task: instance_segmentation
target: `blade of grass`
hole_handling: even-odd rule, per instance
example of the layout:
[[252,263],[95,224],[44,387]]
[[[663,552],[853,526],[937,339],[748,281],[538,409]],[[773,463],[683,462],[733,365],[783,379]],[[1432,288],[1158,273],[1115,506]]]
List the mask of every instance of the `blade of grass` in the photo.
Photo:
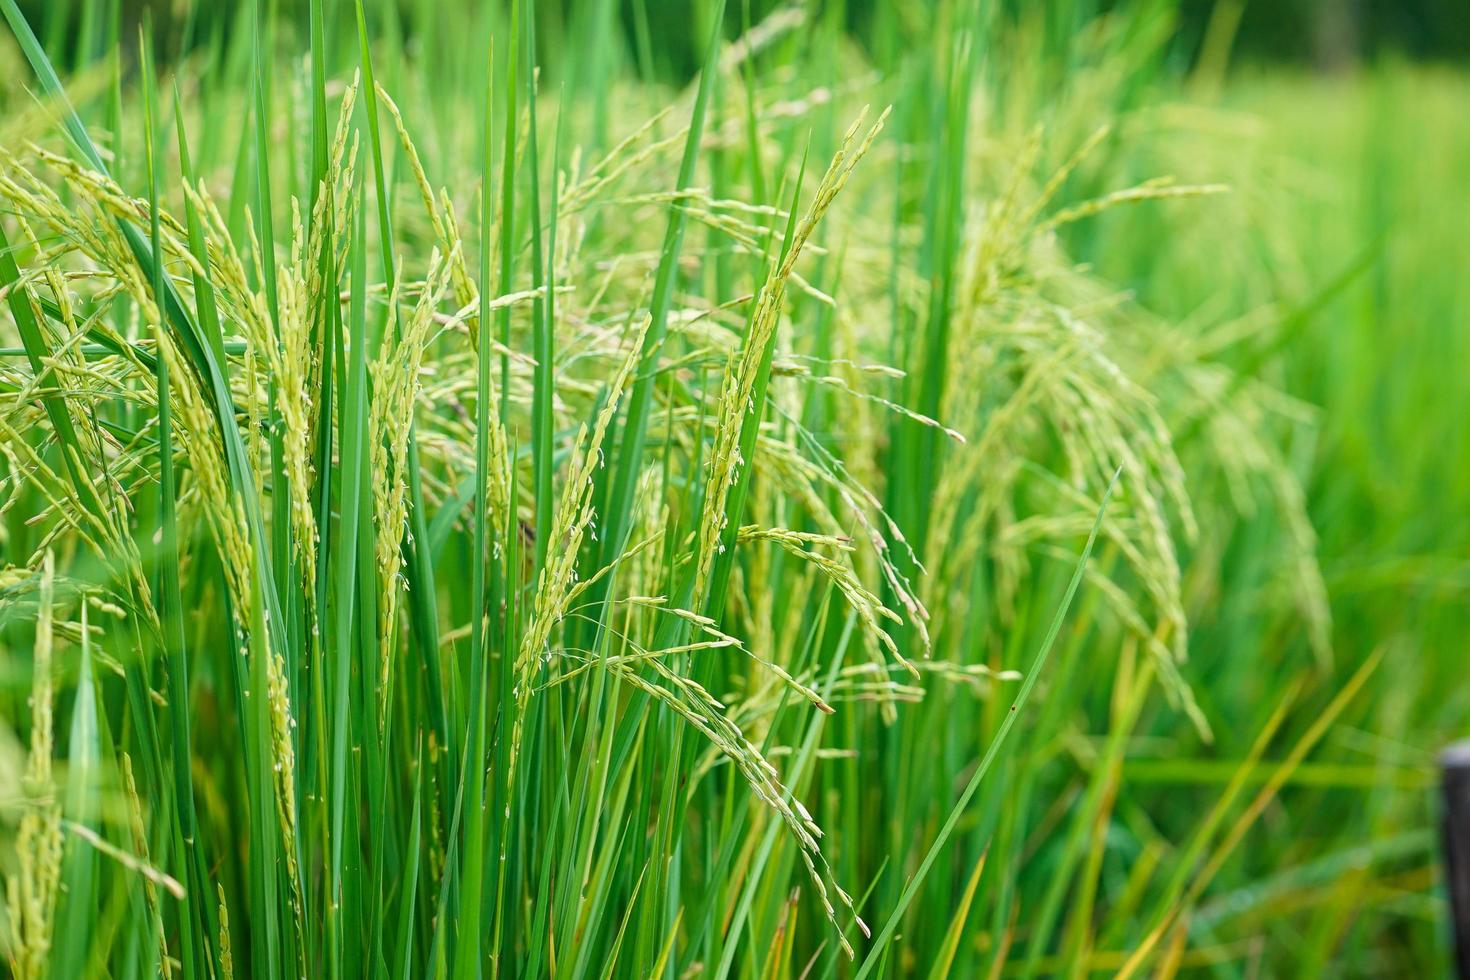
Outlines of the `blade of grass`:
[[1065,621],[1067,613],[1080,585],[1110,499],[1122,471],[1120,467],[1114,474],[1101,500],[1098,513],[1062,601],[1052,621],[1045,638],[1003,720],[971,778],[944,822],[917,869],[907,882],[898,901],[874,937],[869,952],[855,975],[855,980],[862,980],[872,972],[886,955],[888,944],[928,873],[1008,737],[1036,684]]
[[[614,465],[607,508],[602,517],[601,552],[597,567],[605,567],[626,548],[636,480],[642,468],[648,421],[656,382],[656,361],[668,332],[668,318],[675,290],[684,231],[685,212],[678,203],[672,204],[655,274],[650,310],[651,321],[643,344]],[[674,191],[681,194],[693,184],[709,101],[717,73],[725,0],[715,0],[711,31]],[[595,607],[604,602],[611,586],[611,574],[589,596]]]
[[[187,648],[183,624],[184,603],[179,580],[179,552],[168,358],[159,355],[155,363],[157,403],[157,444],[159,475],[159,592],[156,602],[164,628],[163,643],[168,670],[170,735],[175,792],[174,810],[177,827],[175,838],[183,867],[182,877],[196,895],[208,895],[208,874],[199,852],[198,828],[193,789]],[[155,130],[154,73],[150,40],[150,22],[146,19],[140,43],[145,129],[150,227],[154,264],[153,294],[161,309],[164,271],[159,207],[158,136]],[[202,914],[203,902],[188,902],[183,909],[183,964],[186,974],[203,974],[206,961],[216,968]],[[157,341],[163,343],[163,327],[159,322]]]

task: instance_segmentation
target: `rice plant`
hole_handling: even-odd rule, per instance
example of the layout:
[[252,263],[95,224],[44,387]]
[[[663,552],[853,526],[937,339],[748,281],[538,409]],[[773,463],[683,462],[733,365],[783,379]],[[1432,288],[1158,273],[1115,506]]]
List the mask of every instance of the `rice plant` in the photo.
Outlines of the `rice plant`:
[[[1367,517],[1323,521],[1312,441],[1326,426],[1291,354],[1375,259],[1309,271],[1256,295],[1301,226],[1276,219],[1261,168],[1220,164],[1230,110],[1170,74],[1175,7],[1148,3],[1100,15],[1059,3],[1046,18],[998,4],[875,5],[871,45],[858,45],[845,7],[696,4],[678,24],[648,4],[508,2],[450,17],[430,3],[183,4],[133,13],[88,0],[37,13],[0,0],[13,44],[1,42],[0,232],[0,796],[6,900],[0,935],[10,976],[58,976],[1122,976],[1322,968],[1347,949],[1370,970],[1434,955],[1387,924],[1344,944],[1346,904],[1428,896],[1426,833],[1391,817],[1354,852],[1324,818],[1283,832],[1297,786],[1417,791],[1424,761],[1371,768],[1314,761],[1339,732],[1399,738],[1389,717],[1348,730],[1389,647],[1348,641],[1323,546]],[[1260,912],[1292,899],[1340,924],[1294,949]],[[1197,296],[1208,236],[1240,226],[1216,309]]]

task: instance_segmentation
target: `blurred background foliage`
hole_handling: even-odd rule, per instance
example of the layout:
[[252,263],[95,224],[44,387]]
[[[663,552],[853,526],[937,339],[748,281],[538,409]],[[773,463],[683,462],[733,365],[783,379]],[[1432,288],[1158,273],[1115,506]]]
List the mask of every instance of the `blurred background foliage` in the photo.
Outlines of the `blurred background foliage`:
[[[995,0],[993,6],[1002,18],[1038,15],[1050,24],[1052,37],[1064,41],[1070,28],[1123,7],[1167,7],[1178,19],[1169,57],[1184,66],[1198,60],[1211,24],[1231,24],[1236,57],[1338,70],[1387,54],[1421,59],[1460,60],[1470,55],[1470,4],[1458,0],[1173,0],[1169,3],[1093,0],[1035,3],[1030,0]],[[662,79],[685,80],[697,69],[707,25],[705,6],[682,0],[621,0],[619,30],[628,51],[648,45],[648,63]],[[927,24],[937,7],[929,0],[899,4],[886,0],[847,0],[838,6],[848,34],[863,44],[879,64],[927,36]],[[205,4],[178,2],[153,6],[160,38],[201,40],[232,29],[251,6],[243,0],[224,0]],[[88,22],[99,5],[72,0],[23,0],[20,7],[60,50],[62,37],[74,39],[80,52],[101,52],[104,42],[101,24]],[[398,0],[393,4],[370,4],[382,18],[396,17],[413,41],[413,24],[425,23],[424,14],[448,24],[473,15],[475,0],[438,0],[429,6],[410,0]],[[578,16],[579,0],[558,0],[540,3],[541,44],[554,68],[562,30]],[[782,0],[750,0],[726,5],[727,34],[736,36],[743,21],[758,22],[783,5]],[[304,20],[305,0],[276,0],[269,6],[282,20]],[[125,22],[136,22],[146,0],[119,0]],[[157,49],[166,57],[181,45],[161,43]]]

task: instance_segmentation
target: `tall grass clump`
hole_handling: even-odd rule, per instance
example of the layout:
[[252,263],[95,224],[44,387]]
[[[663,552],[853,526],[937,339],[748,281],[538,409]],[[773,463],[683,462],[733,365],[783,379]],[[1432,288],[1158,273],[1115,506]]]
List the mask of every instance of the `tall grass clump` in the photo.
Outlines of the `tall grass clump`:
[[[841,4],[752,12],[715,0],[671,26],[646,4],[507,2],[450,18],[431,4],[304,3],[161,7],[135,22],[108,3],[63,3],[39,18],[5,0],[4,73],[27,80],[0,95],[0,742],[6,901],[0,940],[12,976],[929,976],[1162,974],[1293,962],[1255,911],[1294,888],[1239,860],[1280,833],[1283,793],[1313,770],[1309,758],[1369,686],[1380,652],[1341,658],[1300,443],[1319,423],[1277,358],[1320,305],[1313,274],[1289,311],[1191,318],[1159,297],[1166,274],[1109,246],[1128,221],[1155,222],[1152,242],[1193,241],[1196,209],[1250,223],[1248,175],[1178,162],[1185,139],[1148,126],[1148,99],[1170,97],[1171,5],[1112,12],[938,3],[923,24],[898,5],[876,5],[867,46]],[[1329,847],[1299,874],[1326,889],[1343,854]],[[1423,842],[1375,850],[1362,860],[1413,860]],[[1256,626],[1222,638],[1221,607]],[[680,88],[674,42],[698,53]]]

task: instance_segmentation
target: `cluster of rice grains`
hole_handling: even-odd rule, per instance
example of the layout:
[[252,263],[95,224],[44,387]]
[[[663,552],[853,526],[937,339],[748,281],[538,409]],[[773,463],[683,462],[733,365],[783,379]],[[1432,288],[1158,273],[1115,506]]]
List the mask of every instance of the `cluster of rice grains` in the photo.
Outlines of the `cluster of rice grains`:
[[[208,976],[480,975],[488,967],[527,976],[729,974],[736,962],[834,964],[867,929],[847,888],[910,881],[921,842],[887,861],[830,847],[807,805],[829,763],[854,762],[936,687],[1000,711],[1024,664],[1001,638],[1026,615],[1039,559],[1072,564],[1090,528],[1107,557],[1085,569],[1101,618],[1143,653],[1175,704],[1208,731],[1180,668],[1188,636],[1177,542],[1196,533],[1182,468],[1148,382],[1163,369],[1110,336],[1121,305],[1061,251],[1056,230],[1120,204],[1219,191],[1158,181],[1060,206],[1059,192],[1104,133],[1039,181],[1040,131],[1022,139],[952,245],[945,385],[929,398],[905,371],[879,363],[937,283],[904,263],[918,226],[894,221],[902,139],[882,140],[887,112],[802,143],[801,128],[858,100],[822,86],[785,101],[759,91],[751,62],[804,21],[784,9],[710,57],[693,92],[616,141],[570,137],[576,107],[541,90],[529,4],[515,4],[479,95],[380,85],[361,5],[357,65],[330,77],[321,4],[310,4],[311,57],[286,75],[290,113],[268,89],[270,45],[241,46],[229,140],[190,103],[204,96],[185,61],[171,106],[158,105],[148,35],[136,84],[116,78],[103,125],[83,125],[12,0],[0,0],[41,86],[43,112],[14,114],[0,143],[0,332],[18,355],[0,360],[1,627],[34,649],[28,712],[6,719],[29,733],[4,946],[17,978],[67,969]],[[890,436],[918,431],[944,442],[930,481],[891,478]],[[889,940],[960,812],[956,809],[900,901],[875,906]],[[955,959],[975,880],[931,951],[936,970]],[[55,774],[53,704],[73,685],[65,777]],[[479,145],[461,154],[445,118],[471,119]],[[907,540],[896,513],[923,510],[923,540]],[[95,937],[73,954],[56,946],[72,925]],[[74,147],[61,153],[48,123],[58,113]],[[831,154],[818,179],[808,173],[814,143]],[[797,929],[804,901],[827,925]],[[1035,674],[997,730],[1003,740]],[[843,812],[832,778],[823,809]]]

